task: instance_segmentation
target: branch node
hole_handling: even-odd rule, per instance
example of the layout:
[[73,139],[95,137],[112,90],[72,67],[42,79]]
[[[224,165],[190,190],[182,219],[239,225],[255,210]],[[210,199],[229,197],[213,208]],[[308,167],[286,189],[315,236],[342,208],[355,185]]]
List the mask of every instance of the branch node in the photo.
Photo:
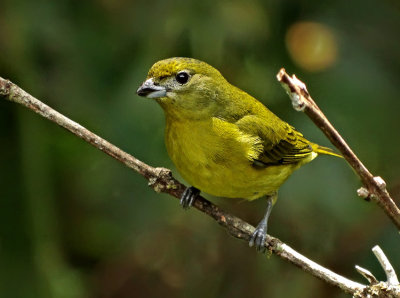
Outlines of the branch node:
[[174,179],[173,179],[171,171],[168,169],[160,167],[158,167],[154,169],[154,175],[148,178],[148,186],[150,186],[155,192],[160,193],[165,191],[166,190],[177,189],[178,187],[176,184]]
[[368,190],[364,187],[360,187],[357,191],[357,195],[362,198],[367,199],[370,194]]
[[295,110],[298,111],[304,111],[305,107],[306,106],[304,101],[303,101],[301,96],[300,96],[296,93],[291,93],[289,95],[292,101],[292,105]]
[[380,176],[376,176],[375,175],[374,180],[378,186],[381,190],[386,190],[386,183]]
[[308,103],[305,101],[305,96],[309,96],[307,89],[305,84],[301,81],[294,75],[291,77],[287,74],[284,68],[281,68],[277,75],[277,79],[285,90],[291,99],[293,108],[297,111],[304,111]]
[[399,287],[394,287],[389,285],[385,282],[380,282],[367,287],[366,287],[361,291],[356,292],[353,296],[353,297],[362,298],[370,298],[374,297],[385,298],[399,298],[400,292],[398,288]]
[[370,201],[371,200],[373,195],[364,187],[360,187],[357,191],[357,195],[367,201]]

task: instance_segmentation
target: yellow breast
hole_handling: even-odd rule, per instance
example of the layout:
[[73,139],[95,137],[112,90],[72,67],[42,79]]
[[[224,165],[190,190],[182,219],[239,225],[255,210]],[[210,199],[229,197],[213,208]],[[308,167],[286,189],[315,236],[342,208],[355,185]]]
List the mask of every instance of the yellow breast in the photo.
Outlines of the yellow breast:
[[276,191],[281,185],[300,164],[281,165],[262,168],[253,167],[251,160],[257,156],[262,148],[260,141],[257,137],[246,135],[239,131],[235,125],[215,118],[209,120],[193,121],[170,121],[167,117],[166,134],[166,144],[169,155],[183,178],[193,186],[209,194],[220,197],[241,198],[252,200]]

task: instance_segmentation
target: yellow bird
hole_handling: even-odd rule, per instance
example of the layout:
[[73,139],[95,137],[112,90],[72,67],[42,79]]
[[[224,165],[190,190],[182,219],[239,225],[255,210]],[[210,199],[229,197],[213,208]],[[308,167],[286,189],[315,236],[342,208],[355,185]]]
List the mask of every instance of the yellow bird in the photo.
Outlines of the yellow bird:
[[165,140],[168,153],[183,178],[192,185],[186,189],[181,199],[181,205],[185,208],[190,207],[201,190],[214,196],[252,200],[263,197],[267,199],[267,209],[265,215],[258,225],[249,242],[250,246],[255,245],[258,250],[264,251],[268,219],[273,205],[277,198],[277,190],[296,169],[312,160],[319,154],[326,154],[338,156],[329,149],[310,142],[290,125],[279,118],[261,103],[245,92],[229,83],[216,69],[204,62],[190,58],[171,58],[155,63],[150,69],[146,79],[137,91],[138,95],[155,99],[164,110],[166,119]]

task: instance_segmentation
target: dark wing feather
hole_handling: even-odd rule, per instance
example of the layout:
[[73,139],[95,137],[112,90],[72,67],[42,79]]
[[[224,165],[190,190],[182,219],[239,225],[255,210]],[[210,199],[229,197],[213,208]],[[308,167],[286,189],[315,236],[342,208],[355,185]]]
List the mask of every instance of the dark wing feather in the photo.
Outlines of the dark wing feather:
[[297,163],[306,158],[311,154],[313,150],[310,143],[304,138],[302,134],[270,112],[270,117],[265,118],[254,115],[247,115],[238,120],[235,124],[239,127],[240,130],[247,134],[259,137],[264,148],[263,152],[253,161],[255,165],[260,166],[290,164]]

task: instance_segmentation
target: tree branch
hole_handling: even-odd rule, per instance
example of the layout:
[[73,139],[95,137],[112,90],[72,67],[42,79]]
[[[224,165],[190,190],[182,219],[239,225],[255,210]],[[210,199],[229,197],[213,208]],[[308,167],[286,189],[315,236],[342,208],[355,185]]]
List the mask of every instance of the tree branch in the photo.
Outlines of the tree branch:
[[339,150],[350,165],[356,172],[361,179],[364,186],[357,191],[358,195],[366,199],[373,199],[382,208],[399,230],[400,228],[400,211],[388,192],[386,188],[386,182],[380,177],[374,177],[359,159],[323,113],[311,97],[307,90],[306,85],[302,82],[294,75],[291,78],[282,67],[276,77],[291,98],[293,107],[298,111],[304,111],[311,119],[323,132],[335,147]]
[[[92,145],[140,174],[148,180],[148,184],[157,192],[162,192],[167,193],[179,199],[186,187],[174,178],[173,179],[170,169],[151,167],[98,136],[82,126],[66,117],[35,98],[11,82],[0,77],[0,95],[8,100],[22,105],[64,128]],[[293,249],[278,239],[267,235],[266,245],[269,251],[277,255],[283,259],[299,267],[305,271],[318,278],[341,289],[345,292],[360,297],[368,297],[363,295],[370,287],[359,283],[352,281],[329,270],[310,260]],[[194,203],[195,208],[211,217],[227,230],[232,236],[243,240],[248,241],[254,231],[254,227],[241,219],[226,212],[204,198],[199,196]]]

